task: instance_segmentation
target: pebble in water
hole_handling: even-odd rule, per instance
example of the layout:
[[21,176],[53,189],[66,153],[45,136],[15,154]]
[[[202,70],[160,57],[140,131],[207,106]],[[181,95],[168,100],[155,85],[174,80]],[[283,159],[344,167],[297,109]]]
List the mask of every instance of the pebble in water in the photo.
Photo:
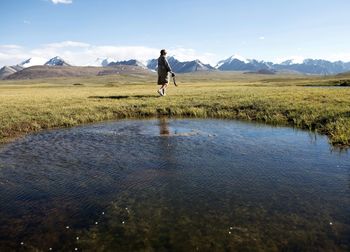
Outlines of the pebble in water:
[[333,223],[331,222],[328,224],[333,225]]
[[95,225],[98,225],[98,222],[95,222]]
[[67,226],[66,225],[66,229],[69,229],[71,227]]
[[104,213],[106,212],[102,212],[102,215],[106,214]]
[[19,243],[22,245],[24,245],[24,242]]
[[125,221],[122,221],[122,224],[125,224]]
[[52,251],[52,248],[50,246],[49,251]]
[[79,240],[79,237],[76,237],[76,240]]

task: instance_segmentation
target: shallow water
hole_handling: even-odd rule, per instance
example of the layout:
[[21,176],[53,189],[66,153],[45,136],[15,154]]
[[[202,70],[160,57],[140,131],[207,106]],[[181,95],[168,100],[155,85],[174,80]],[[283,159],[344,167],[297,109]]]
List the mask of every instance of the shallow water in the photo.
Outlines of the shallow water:
[[350,163],[350,153],[332,151],[326,137],[292,129],[221,120],[173,120],[161,119],[112,122],[38,133],[0,147],[0,251],[22,250],[101,251],[235,251],[243,250],[338,251],[347,251],[350,247],[350,191],[349,187]]

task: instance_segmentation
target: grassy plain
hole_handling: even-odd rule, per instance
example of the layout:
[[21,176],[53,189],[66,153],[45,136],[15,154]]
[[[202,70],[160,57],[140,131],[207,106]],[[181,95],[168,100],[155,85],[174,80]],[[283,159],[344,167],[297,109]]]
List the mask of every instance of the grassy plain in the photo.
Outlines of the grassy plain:
[[331,143],[335,145],[350,146],[350,88],[330,87],[322,87],[337,84],[339,80],[349,80],[350,76],[344,75],[336,77],[315,77],[296,75],[260,75],[226,72],[228,73],[202,73],[177,75],[178,88],[170,85],[167,97],[158,97],[156,93],[155,75],[119,75],[79,78],[66,78],[31,80],[0,81],[0,142],[5,142],[28,133],[50,128],[67,127],[87,123],[124,118],[140,118],[165,116],[176,117],[217,118],[249,120],[262,122],[274,125],[285,125],[315,131],[328,135]]

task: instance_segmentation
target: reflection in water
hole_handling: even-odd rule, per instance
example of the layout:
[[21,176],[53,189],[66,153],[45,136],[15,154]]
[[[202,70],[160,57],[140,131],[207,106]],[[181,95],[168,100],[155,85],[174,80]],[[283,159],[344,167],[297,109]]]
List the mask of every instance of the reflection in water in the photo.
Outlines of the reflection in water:
[[331,151],[326,138],[319,135],[311,143],[307,132],[228,121],[212,120],[177,120],[161,119],[142,121],[121,121],[39,133],[0,148],[0,251],[29,250],[51,250],[71,251],[75,249],[87,251],[237,251],[241,250],[252,251],[262,250],[273,251],[347,251],[349,247],[350,222],[349,153]]
[[170,136],[175,136],[170,132],[169,123],[169,119],[167,118],[160,118],[159,121],[159,128],[160,132],[159,135],[161,136],[159,149],[160,151],[159,155],[160,153],[159,159],[160,157],[160,163],[161,163],[158,168],[164,169],[169,169],[171,166],[176,167],[176,158],[174,154],[174,153],[176,149],[176,141],[171,141]]
[[160,118],[159,121],[160,135],[162,136],[166,136],[170,135],[169,125],[168,120],[167,118]]

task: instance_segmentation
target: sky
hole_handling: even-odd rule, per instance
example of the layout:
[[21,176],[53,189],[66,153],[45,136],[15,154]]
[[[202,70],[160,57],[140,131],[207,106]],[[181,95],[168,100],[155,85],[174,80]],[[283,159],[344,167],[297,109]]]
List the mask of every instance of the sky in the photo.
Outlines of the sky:
[[234,55],[238,57],[278,62],[289,59],[300,61],[307,58],[350,61],[350,0],[183,0],[22,0],[0,0],[0,66],[16,64],[30,57],[39,61],[59,56],[74,65],[93,65],[97,58],[111,58],[115,60],[138,59],[142,61],[158,57],[160,49],[165,48],[170,55],[174,55],[180,60],[199,59],[214,66],[218,61]]

